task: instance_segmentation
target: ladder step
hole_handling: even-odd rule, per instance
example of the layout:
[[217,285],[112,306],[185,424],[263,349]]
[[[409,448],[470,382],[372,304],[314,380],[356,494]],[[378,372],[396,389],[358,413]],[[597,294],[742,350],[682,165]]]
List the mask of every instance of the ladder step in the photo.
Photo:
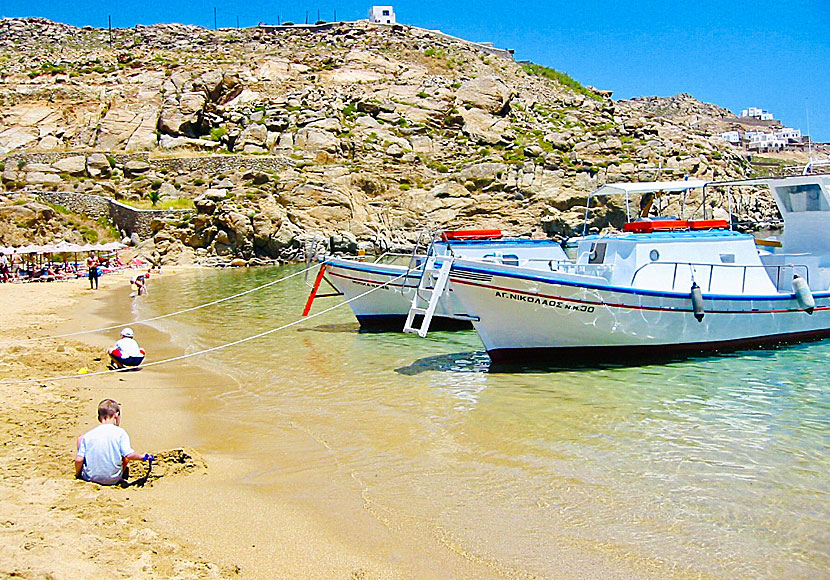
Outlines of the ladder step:
[[[436,257],[432,256],[427,261],[418,286],[415,291],[404,328],[404,332],[417,333],[421,338],[426,336],[436,309],[440,301],[449,278],[450,271],[452,267],[453,258],[449,256],[442,256],[441,268],[435,270]],[[418,305],[422,292],[428,296],[426,309]],[[424,315],[419,328],[414,326],[415,317],[419,314]],[[437,271],[437,277],[430,288],[428,285]]]

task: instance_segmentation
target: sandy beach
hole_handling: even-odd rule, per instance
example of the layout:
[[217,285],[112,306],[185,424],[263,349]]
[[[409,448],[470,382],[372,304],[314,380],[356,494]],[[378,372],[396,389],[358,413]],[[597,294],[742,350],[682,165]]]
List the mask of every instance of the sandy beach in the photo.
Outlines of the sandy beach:
[[[114,575],[120,578],[394,578],[430,577],[439,570],[455,569],[460,577],[474,577],[464,556],[437,563],[427,555],[398,544],[381,522],[356,509],[355,534],[328,524],[326,516],[286,503],[263,501],[262,491],[244,481],[254,467],[237,460],[229,450],[202,453],[191,404],[199,395],[198,385],[216,378],[189,361],[145,368],[138,372],[80,375],[79,368],[94,373],[106,371],[106,350],[118,337],[118,329],[53,339],[18,341],[132,322],[129,271],[103,276],[100,291],[89,290],[86,280],[0,285],[0,306],[5,318],[0,340],[0,427],[4,450],[0,456],[0,577],[76,579]],[[158,459],[145,486],[105,487],[73,479],[75,439],[96,425],[96,402],[109,396],[122,403],[122,422],[136,451],[155,453]],[[139,343],[148,350],[148,362],[180,354],[167,335],[141,324],[134,326]],[[166,273],[151,284],[175,283],[175,274]],[[143,476],[143,465],[133,463],[131,481]],[[56,376],[78,376],[74,379],[44,380]]]
[[[121,400],[126,384],[140,382],[139,373],[102,375],[74,380],[7,383],[11,381],[77,374],[84,366],[91,372],[106,370],[104,347],[113,341],[107,333],[59,339],[15,343],[10,341],[52,335],[61,329],[99,326],[92,312],[116,293],[126,296],[129,292],[129,272],[103,276],[100,291],[90,291],[85,280],[36,284],[5,284],[0,287],[0,307],[4,313],[0,362],[0,409],[3,447],[0,464],[0,576],[32,578],[89,578],[110,575],[125,578],[201,578],[234,576],[237,572],[208,561],[193,545],[175,539],[149,522],[156,488],[153,473],[146,488],[106,488],[73,479],[72,468],[73,451],[76,437],[95,425],[96,402],[107,395]],[[171,482],[188,472],[203,473],[206,469],[199,458],[183,463],[159,461],[154,473]],[[130,430],[135,448],[146,448],[149,429],[139,427],[142,416],[131,402],[125,402],[125,427]],[[133,469],[135,477],[141,476],[140,469]]]

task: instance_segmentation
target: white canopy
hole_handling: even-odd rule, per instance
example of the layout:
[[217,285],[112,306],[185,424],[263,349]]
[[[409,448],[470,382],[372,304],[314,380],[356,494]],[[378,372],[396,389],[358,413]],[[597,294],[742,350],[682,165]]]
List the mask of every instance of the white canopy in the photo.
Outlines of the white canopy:
[[87,244],[83,245],[75,244],[65,241],[60,241],[54,244],[38,245],[28,245],[17,247],[4,247],[0,246],[0,251],[4,252],[8,254],[15,253],[19,254],[42,253],[67,253],[105,251],[114,251],[126,247],[125,245],[117,241],[100,244]]
[[668,192],[680,192],[692,189],[702,188],[712,182],[705,180],[675,180],[671,181],[637,182],[635,183],[616,183],[604,185],[592,193],[591,196],[602,195],[645,193]]

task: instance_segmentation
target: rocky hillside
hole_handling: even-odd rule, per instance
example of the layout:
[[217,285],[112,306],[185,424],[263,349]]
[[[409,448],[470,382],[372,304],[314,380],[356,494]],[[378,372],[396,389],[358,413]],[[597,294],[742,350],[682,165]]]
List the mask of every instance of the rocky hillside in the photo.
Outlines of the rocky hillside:
[[[259,27],[216,31],[175,24],[112,30],[73,27],[37,18],[0,19],[0,152],[5,158],[2,177],[6,191],[42,189],[106,195],[133,203],[143,200],[194,208],[189,219],[159,224],[152,239],[142,240],[141,251],[154,259],[166,261],[252,260],[290,257],[311,238],[340,240],[339,249],[374,249],[411,243],[423,228],[497,227],[516,235],[569,235],[583,216],[586,194],[603,182],[690,176],[716,178],[743,176],[747,163],[728,144],[713,136],[726,112],[683,95],[669,99],[612,100],[610,92],[584,87],[549,68],[519,63],[477,45],[408,26],[385,26],[359,22],[310,27]],[[611,199],[605,211],[595,212],[596,227],[604,227],[620,216]]]

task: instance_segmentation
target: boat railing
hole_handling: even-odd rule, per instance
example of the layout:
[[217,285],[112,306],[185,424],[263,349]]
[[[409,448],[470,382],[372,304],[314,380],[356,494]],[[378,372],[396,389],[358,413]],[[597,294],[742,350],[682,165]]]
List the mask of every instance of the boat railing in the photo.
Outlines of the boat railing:
[[[411,262],[413,258],[413,254],[409,253],[391,252],[385,252],[374,260],[374,263],[381,264],[394,264],[399,263],[403,265],[406,265]],[[423,254],[417,254],[416,258],[424,259],[427,257]]]
[[[702,286],[711,292],[714,282],[720,280],[714,276],[725,276],[732,280],[739,270],[741,278],[741,293],[745,292],[748,273],[762,269],[774,284],[776,289],[782,289],[782,275],[800,274],[809,284],[809,270],[806,265],[798,264],[766,265],[746,265],[676,262],[652,262],[643,265],[636,269],[631,277],[630,286],[634,288],[637,277],[644,271],[649,269],[672,267],[672,280],[671,291],[676,291],[678,283],[678,274],[683,274],[684,270],[688,272],[693,281],[705,282]],[[686,282],[685,276],[682,282]]]
[[577,263],[572,260],[566,258],[560,259],[534,258],[530,258],[521,261],[520,266],[535,269],[555,271],[579,275],[608,278],[614,266],[610,264],[591,264]]

